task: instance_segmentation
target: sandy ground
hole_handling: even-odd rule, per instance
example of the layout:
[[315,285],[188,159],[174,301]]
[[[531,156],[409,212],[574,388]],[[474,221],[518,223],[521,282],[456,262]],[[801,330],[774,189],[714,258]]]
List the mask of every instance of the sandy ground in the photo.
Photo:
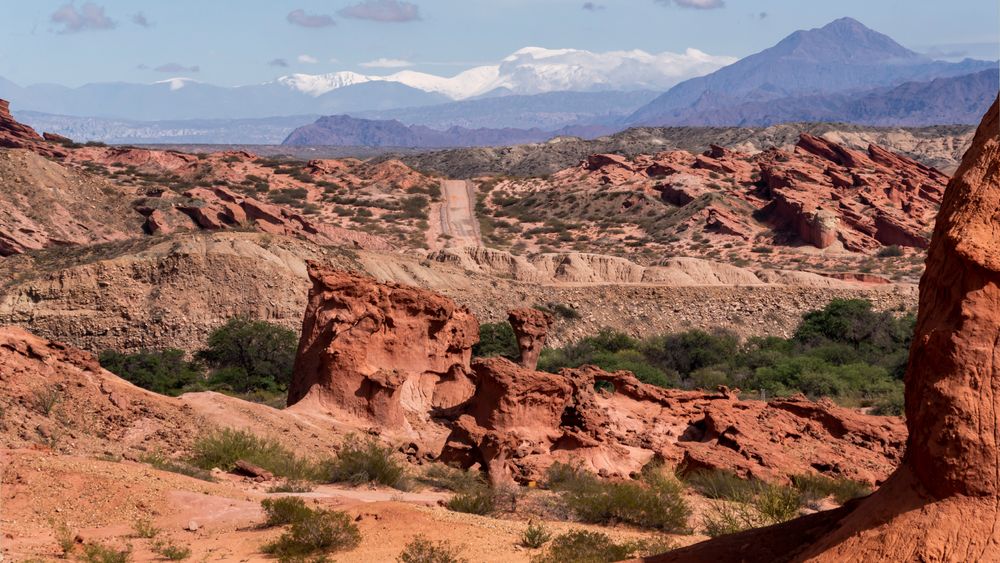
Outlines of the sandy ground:
[[[45,450],[0,450],[2,481],[0,488],[0,544],[4,561],[55,560],[61,555],[54,529],[63,524],[84,543],[98,542],[111,546],[133,546],[133,561],[156,561],[150,540],[135,537],[133,523],[148,518],[161,530],[159,537],[191,547],[191,561],[270,561],[258,549],[281,533],[279,529],[260,529],[263,516],[259,502],[269,496],[264,485],[225,474],[215,474],[219,482],[209,483],[173,473],[159,471],[140,463],[107,461],[54,454]],[[527,522],[455,513],[437,505],[449,494],[430,490],[412,492],[324,485],[301,495],[307,503],[345,511],[355,518],[364,539],[356,549],[332,555],[337,562],[394,562],[409,541],[421,534],[435,540],[446,540],[462,550],[462,556],[473,562],[525,562],[538,552],[517,545]],[[554,534],[576,529],[599,529],[617,540],[650,537],[649,533],[626,528],[604,528],[564,522],[545,523]],[[676,543],[687,544],[698,540],[698,536],[679,536]]]
[[478,223],[474,217],[473,190],[471,182],[460,180],[442,180],[442,193],[446,202],[442,209],[442,228],[444,233],[452,237],[449,242],[449,246],[481,246],[482,242],[480,236]]

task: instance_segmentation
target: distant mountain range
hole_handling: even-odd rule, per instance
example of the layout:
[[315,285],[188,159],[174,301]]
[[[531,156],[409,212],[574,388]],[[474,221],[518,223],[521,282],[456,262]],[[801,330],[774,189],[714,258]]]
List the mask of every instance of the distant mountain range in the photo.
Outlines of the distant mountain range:
[[[567,134],[593,136],[643,125],[758,126],[801,121],[845,122],[878,125],[976,124],[998,91],[998,63],[967,59],[957,63],[932,60],[847,17],[819,28],[794,32],[774,46],[735,62],[695,51],[654,55],[640,51],[597,53],[578,50],[521,49],[496,65],[479,67],[449,78],[408,71],[382,76],[343,72],[324,75],[290,75],[269,83],[240,87],[219,87],[179,77],[149,85],[117,83],[91,84],[76,88],[48,85],[22,87],[0,78],[0,97],[11,100],[14,114],[35,127],[83,140],[135,143],[213,143],[236,144],[292,142],[351,143],[366,139],[381,146],[453,147],[527,142]],[[338,117],[308,126],[319,115]]]
[[[794,32],[776,45],[707,75],[682,82],[634,113],[624,123],[628,125],[670,125],[691,124],[720,112],[724,115],[746,104],[770,104],[779,114],[782,106],[799,97],[811,97],[864,92],[911,82],[920,82],[990,70],[997,72],[997,62],[979,61],[968,59],[958,63],[936,61],[907,49],[885,35],[874,31],[851,18],[841,18],[821,28]],[[733,117],[724,118],[727,125],[742,125],[738,110]],[[755,117],[759,123],[775,123],[766,114]],[[845,122],[847,117],[836,115],[834,119]],[[988,108],[988,102],[979,113]],[[776,115],[774,119],[787,119]]]
[[150,84],[100,83],[71,88],[52,84],[40,84],[23,87],[0,77],[0,98],[9,100],[16,110],[54,114],[145,121],[195,119],[240,119],[310,114],[323,115],[420,107],[476,98],[556,92],[661,91],[687,78],[710,72],[734,61],[732,57],[715,57],[693,49],[683,53],[650,54],[642,51],[616,51],[601,53],[570,49],[555,50],[525,47],[495,65],[476,67],[453,77],[442,77],[407,70],[384,76],[342,72],[320,75],[295,74],[262,84],[234,87],[222,87],[179,77]]

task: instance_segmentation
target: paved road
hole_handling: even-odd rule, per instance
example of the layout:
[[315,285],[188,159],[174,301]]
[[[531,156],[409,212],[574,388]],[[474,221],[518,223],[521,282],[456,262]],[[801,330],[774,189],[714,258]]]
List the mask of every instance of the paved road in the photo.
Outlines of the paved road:
[[443,180],[441,185],[444,204],[441,208],[441,218],[442,232],[452,237],[447,245],[456,247],[465,246],[481,246],[482,244],[478,221],[476,220],[474,212],[474,190],[472,182],[461,180]]

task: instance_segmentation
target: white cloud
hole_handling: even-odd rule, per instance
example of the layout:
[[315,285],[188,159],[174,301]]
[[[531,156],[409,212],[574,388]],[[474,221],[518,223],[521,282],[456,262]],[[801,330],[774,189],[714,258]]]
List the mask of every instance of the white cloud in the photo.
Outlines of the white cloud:
[[289,23],[302,27],[311,28],[321,28],[334,26],[335,22],[331,16],[323,14],[307,14],[303,9],[296,9],[289,13],[286,18]]
[[67,34],[90,30],[106,30],[115,28],[117,23],[105,15],[104,8],[91,2],[86,2],[77,9],[73,3],[64,4],[49,16],[52,22],[63,26],[59,33]]
[[376,60],[360,63],[359,66],[367,68],[404,68],[413,66],[413,63],[405,60],[397,59],[380,58]]
[[306,64],[315,64],[319,62],[317,58],[307,54],[302,54],[297,57],[298,62]]
[[346,7],[337,13],[343,17],[357,19],[362,19],[380,22],[392,22],[399,23],[420,20],[419,6],[415,4],[401,0],[365,0],[357,4]]
[[723,8],[725,4],[724,0],[655,0],[655,2],[666,6],[672,3],[680,7],[686,8],[703,9],[702,10]]

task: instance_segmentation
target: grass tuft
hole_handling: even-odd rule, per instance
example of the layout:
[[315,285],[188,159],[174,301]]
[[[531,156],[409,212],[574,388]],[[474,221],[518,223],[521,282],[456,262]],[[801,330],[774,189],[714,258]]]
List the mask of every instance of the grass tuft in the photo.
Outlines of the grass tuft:
[[465,559],[459,557],[459,550],[446,541],[433,542],[419,534],[405,546],[403,551],[398,558],[398,563],[466,563]]

